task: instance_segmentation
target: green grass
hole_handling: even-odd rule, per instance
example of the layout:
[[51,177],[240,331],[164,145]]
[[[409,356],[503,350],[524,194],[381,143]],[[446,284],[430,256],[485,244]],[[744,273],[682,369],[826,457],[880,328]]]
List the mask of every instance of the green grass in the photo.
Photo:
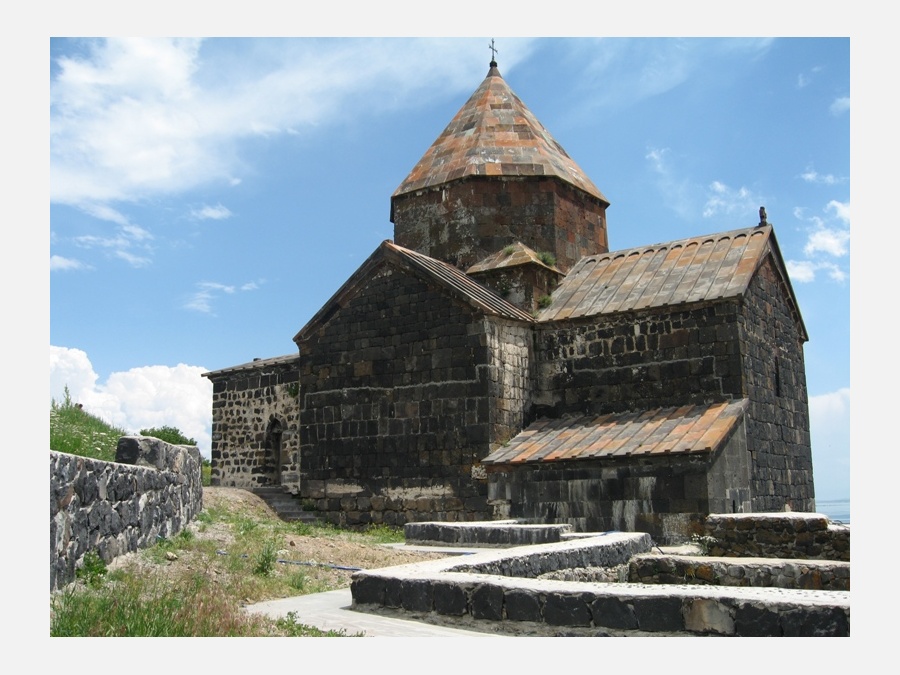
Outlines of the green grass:
[[52,400],[50,414],[50,450],[106,461],[115,461],[117,443],[120,437],[128,434],[125,430],[111,425],[97,417],[86,412],[71,400],[66,389],[66,396],[62,404]]

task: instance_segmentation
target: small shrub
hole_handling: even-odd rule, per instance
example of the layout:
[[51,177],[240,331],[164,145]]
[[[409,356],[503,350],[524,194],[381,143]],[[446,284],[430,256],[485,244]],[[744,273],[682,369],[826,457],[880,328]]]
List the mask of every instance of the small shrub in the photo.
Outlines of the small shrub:
[[107,565],[97,552],[93,551],[88,551],[84,556],[82,562],[82,566],[76,570],[76,578],[80,579],[86,583],[90,587],[97,588],[102,584],[107,573]]
[[193,446],[197,445],[196,441],[183,435],[179,429],[169,426],[158,427],[140,430],[138,435],[157,438],[173,445],[188,445]]
[[275,540],[270,540],[265,542],[260,551],[256,554],[253,573],[262,576],[269,576],[274,569],[277,562],[277,555],[278,547]]
[[540,297],[538,301],[538,306],[542,309],[548,307],[552,304],[552,297],[549,295],[545,295]]
[[540,261],[547,266],[552,267],[556,265],[556,260],[555,256],[551,253],[546,251],[542,251],[537,254]]
[[514,252],[515,248],[513,245],[508,245],[510,246],[506,246],[503,250],[504,255],[507,256],[511,255]]

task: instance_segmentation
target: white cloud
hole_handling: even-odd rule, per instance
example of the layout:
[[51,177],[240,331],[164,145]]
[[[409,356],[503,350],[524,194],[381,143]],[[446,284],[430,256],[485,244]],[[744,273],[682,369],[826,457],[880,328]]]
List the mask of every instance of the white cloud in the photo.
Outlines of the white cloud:
[[846,226],[849,227],[850,221],[850,202],[840,202],[832,199],[825,207],[826,212],[833,211],[835,216]]
[[703,211],[703,217],[708,218],[723,215],[727,216],[735,214],[755,213],[763,202],[763,198],[754,194],[748,189],[744,187],[733,189],[719,181],[713,181],[709,186],[705,205]]
[[822,209],[824,216],[808,215],[805,208],[796,207],[792,213],[797,219],[807,223],[807,240],[804,246],[803,252],[807,259],[802,261],[791,260],[786,263],[792,279],[802,283],[814,282],[817,271],[823,271],[832,281],[845,282],[848,276],[848,271],[840,266],[838,259],[846,258],[849,254],[850,232],[850,203],[832,200]]
[[64,257],[57,255],[50,255],[50,271],[57,271],[80,270],[91,269],[90,266],[78,260]]
[[209,219],[218,220],[227,219],[233,215],[229,209],[220,204],[214,206],[205,205],[199,209],[193,209],[191,212],[191,217],[198,220],[204,220]]
[[824,228],[811,233],[804,248],[804,254],[811,256],[818,252],[822,252],[835,257],[841,257],[847,254],[847,247],[850,237],[850,232],[846,230],[828,229]]
[[122,216],[121,221],[115,218],[117,212],[104,206],[88,211],[106,220],[112,220],[119,225],[116,232],[110,236],[84,235],[73,237],[72,241],[79,247],[87,249],[109,249],[112,256],[128,262],[132,267],[146,267],[153,261],[149,255],[152,250],[151,242],[153,238],[152,233],[141,227],[130,223]]
[[805,260],[798,261],[794,260],[786,260],[786,264],[791,280],[800,283],[809,283],[815,281],[816,273],[821,270],[825,272],[828,277],[837,282],[844,282],[847,277],[847,273],[838,266],[830,262]]
[[834,185],[846,182],[848,178],[840,178],[830,174],[820,174],[810,167],[805,172],[801,174],[801,178],[808,183],[830,185]]
[[803,283],[808,283],[815,280],[815,275],[816,267],[811,261],[804,261],[786,260],[786,264],[789,276],[792,281]]
[[[372,114],[411,105],[421,105],[452,90],[467,91],[476,63],[483,69],[484,49],[465,49],[464,41],[441,39],[366,39],[354,40],[298,39],[229,40],[227,49],[220,48],[224,40],[119,38],[81,41],[79,51],[52,63],[50,90],[50,202],[79,205],[141,200],[148,197],[180,193],[208,183],[238,184],[243,170],[240,142],[255,136],[310,132],[320,125],[342,123],[363,99]],[[530,40],[510,38],[505,47],[504,65],[511,67],[529,51]],[[429,53],[410,69],[410,54]]]
[[196,284],[197,290],[183,303],[183,308],[190,310],[208,314],[213,314],[212,305],[213,300],[223,294],[229,295],[233,294],[237,291],[251,291],[259,288],[261,282],[249,282],[237,287],[233,285],[228,285],[215,282],[200,282]]
[[839,115],[850,110],[850,97],[839,97],[832,102],[829,109],[832,115]]
[[98,378],[86,353],[82,350],[50,346],[50,399],[60,402],[64,399],[64,389],[67,385],[72,401],[83,405],[86,411],[132,434],[149,427],[174,426],[187,436],[196,440],[203,456],[209,457],[211,446],[211,417],[212,383],[201,375],[208,369],[188,365],[139,367],[123,372],[112,373],[105,384],[98,382]]

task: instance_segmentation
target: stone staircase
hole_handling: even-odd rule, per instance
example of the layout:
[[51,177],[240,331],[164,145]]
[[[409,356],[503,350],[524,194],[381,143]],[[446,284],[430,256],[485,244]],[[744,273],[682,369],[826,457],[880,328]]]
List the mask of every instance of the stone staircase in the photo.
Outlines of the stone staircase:
[[282,486],[263,486],[254,488],[250,491],[264,500],[282,520],[289,522],[304,522],[315,523],[318,519],[315,511],[304,511],[299,497],[293,495]]

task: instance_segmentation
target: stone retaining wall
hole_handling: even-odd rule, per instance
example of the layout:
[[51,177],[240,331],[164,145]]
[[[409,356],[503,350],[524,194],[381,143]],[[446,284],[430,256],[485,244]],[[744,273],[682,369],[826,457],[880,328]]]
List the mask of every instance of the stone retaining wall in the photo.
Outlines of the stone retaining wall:
[[814,513],[785,513],[711,514],[707,517],[705,526],[707,538],[708,553],[712,556],[749,557],[839,560],[850,561],[850,527],[831,524],[825,515]]
[[158,439],[145,437],[122,437],[119,442],[116,462],[108,462],[50,451],[50,591],[61,588],[75,579],[75,571],[86,552],[95,550],[106,563],[119,555],[155,544],[159,537],[170,537],[176,534],[202,510],[201,457],[197,447],[171,445]]
[[588,583],[546,580],[535,576],[565,567],[615,565],[649,543],[648,535],[613,533],[576,541],[514,548],[503,551],[488,550],[458,559],[446,559],[354,573],[351,588],[354,609],[413,613],[440,622],[491,621],[521,622],[590,630],[599,635],[634,635],[638,634],[756,636],[849,636],[850,627],[850,592],[626,583]]
[[850,591],[850,562],[799,560],[795,562],[781,559],[749,558],[740,559],[669,555],[637,555],[629,563],[628,580],[635,583],[658,584],[693,584],[740,587],[765,587],[836,591]]

